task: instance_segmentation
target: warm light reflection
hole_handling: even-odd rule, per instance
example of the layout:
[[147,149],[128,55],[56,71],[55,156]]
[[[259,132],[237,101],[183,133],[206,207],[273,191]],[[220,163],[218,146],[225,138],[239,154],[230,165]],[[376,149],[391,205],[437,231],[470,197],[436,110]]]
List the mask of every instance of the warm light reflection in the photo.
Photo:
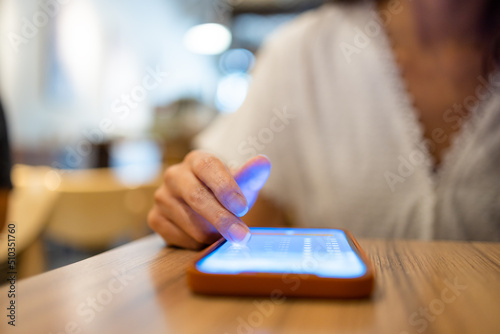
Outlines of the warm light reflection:
[[61,177],[58,172],[54,170],[51,170],[44,174],[44,184],[46,188],[52,191],[54,191],[58,189],[61,184]]

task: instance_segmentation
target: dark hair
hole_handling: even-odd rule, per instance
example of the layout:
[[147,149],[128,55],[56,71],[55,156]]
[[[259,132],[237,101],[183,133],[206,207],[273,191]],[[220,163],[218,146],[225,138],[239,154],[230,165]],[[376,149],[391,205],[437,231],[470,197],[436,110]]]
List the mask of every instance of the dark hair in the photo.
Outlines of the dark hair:
[[500,2],[497,0],[489,0],[485,5],[479,27],[478,34],[481,37],[483,45],[485,45],[485,68],[489,69],[497,67],[500,65]]
[[[477,28],[478,43],[480,44],[484,51],[484,71],[488,72],[497,68],[500,67],[500,1],[496,0],[487,0],[483,9],[482,17]],[[362,2],[373,1],[381,3],[391,1],[393,0],[327,0],[326,2],[334,3],[353,4]]]

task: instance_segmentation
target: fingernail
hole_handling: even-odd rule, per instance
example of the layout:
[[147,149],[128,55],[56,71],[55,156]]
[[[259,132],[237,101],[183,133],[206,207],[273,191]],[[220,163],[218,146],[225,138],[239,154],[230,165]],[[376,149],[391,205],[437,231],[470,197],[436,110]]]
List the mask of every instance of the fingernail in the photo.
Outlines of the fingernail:
[[234,214],[239,217],[244,216],[248,211],[248,207],[246,201],[243,197],[243,196],[236,193],[233,193],[230,197],[228,201],[229,210]]
[[247,226],[243,224],[239,223],[235,223],[230,226],[228,230],[228,234],[231,239],[230,241],[235,243],[242,244],[246,244],[249,240],[251,236],[251,234]]

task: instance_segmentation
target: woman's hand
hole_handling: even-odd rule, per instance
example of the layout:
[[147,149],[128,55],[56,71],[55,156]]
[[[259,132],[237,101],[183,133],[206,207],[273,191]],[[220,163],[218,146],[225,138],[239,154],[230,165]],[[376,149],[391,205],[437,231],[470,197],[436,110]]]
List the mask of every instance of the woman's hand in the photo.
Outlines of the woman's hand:
[[221,161],[212,155],[201,151],[192,151],[185,158],[182,163],[167,168],[164,174],[164,181],[155,194],[155,203],[148,216],[149,226],[166,240],[167,244],[194,249],[198,249],[217,240],[222,235],[229,241],[241,243],[246,243],[251,236],[248,228],[239,217],[245,215],[255,202],[259,191],[266,182],[270,172],[271,165],[269,159],[262,155],[251,158],[233,175]]

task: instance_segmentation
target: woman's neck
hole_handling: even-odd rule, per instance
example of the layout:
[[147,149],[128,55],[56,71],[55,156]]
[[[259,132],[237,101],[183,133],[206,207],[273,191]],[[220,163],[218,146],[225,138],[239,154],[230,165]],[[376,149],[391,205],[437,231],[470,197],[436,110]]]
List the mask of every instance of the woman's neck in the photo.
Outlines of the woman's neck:
[[412,14],[416,30],[421,43],[427,46],[441,45],[450,43],[457,44],[475,44],[482,43],[479,29],[480,23],[484,13],[485,6],[489,0],[417,0],[413,1],[405,1]]

